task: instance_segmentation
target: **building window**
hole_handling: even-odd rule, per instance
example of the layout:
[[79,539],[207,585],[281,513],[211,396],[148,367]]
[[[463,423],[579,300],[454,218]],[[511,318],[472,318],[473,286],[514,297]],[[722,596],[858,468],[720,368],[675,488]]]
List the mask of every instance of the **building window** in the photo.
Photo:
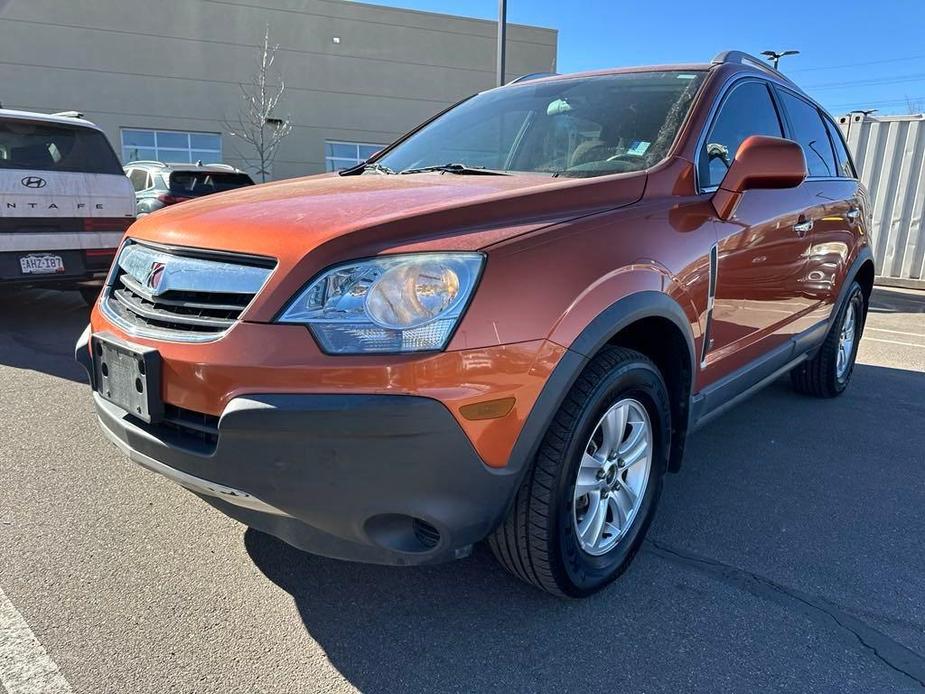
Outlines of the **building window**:
[[368,159],[374,154],[382,149],[384,145],[378,144],[335,141],[325,141],[325,162],[327,171],[335,171],[352,167]]
[[132,161],[149,160],[171,163],[194,163],[200,161],[205,164],[222,162],[222,151],[221,134],[217,133],[130,129],[122,129],[121,133],[123,161],[127,163]]

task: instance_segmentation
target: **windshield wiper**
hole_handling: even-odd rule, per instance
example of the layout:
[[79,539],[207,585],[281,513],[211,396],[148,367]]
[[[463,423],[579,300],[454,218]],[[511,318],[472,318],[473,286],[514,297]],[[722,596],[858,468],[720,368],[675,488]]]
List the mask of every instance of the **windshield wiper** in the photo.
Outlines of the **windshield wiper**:
[[502,176],[511,175],[506,172],[488,169],[484,167],[473,167],[460,163],[450,163],[446,164],[405,169],[399,172],[401,174],[411,174],[431,172],[440,172],[451,173],[461,175],[497,175]]
[[382,164],[376,162],[363,165],[363,172],[368,171],[373,171],[382,174],[391,175],[395,175],[397,172],[390,168]]

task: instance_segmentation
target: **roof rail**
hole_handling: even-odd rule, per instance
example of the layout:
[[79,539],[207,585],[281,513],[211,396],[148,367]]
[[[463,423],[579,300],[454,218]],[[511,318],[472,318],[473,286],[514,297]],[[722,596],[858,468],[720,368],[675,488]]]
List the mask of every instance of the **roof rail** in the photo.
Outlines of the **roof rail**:
[[202,166],[209,166],[218,168],[222,168],[228,170],[238,172],[240,170],[233,166],[228,164],[222,163],[216,163],[204,164],[200,162],[197,162],[197,165]]
[[756,68],[796,86],[792,79],[791,79],[783,73],[769,65],[765,60],[742,51],[734,50],[729,50],[718,53],[712,60],[712,64],[734,63],[748,65]]
[[64,111],[60,112],[51,114],[52,116],[61,117],[80,119],[84,119],[84,115],[82,112],[74,111]]
[[537,72],[535,73],[531,73],[520,76],[508,82],[505,86],[525,82],[544,78],[547,77],[556,76],[560,73],[550,72]]
[[126,162],[125,166],[141,164],[153,164],[161,166],[167,166],[164,162],[153,160],[132,160],[134,161]]

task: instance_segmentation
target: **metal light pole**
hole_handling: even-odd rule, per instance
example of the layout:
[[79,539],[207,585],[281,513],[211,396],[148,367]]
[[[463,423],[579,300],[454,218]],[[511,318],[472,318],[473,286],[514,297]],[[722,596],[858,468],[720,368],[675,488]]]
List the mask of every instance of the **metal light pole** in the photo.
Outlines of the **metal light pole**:
[[497,85],[502,86],[505,82],[506,37],[507,29],[507,23],[506,19],[507,9],[507,0],[499,0],[498,34],[497,55]]
[[780,58],[787,56],[800,54],[800,51],[796,50],[787,50],[779,52],[777,51],[768,50],[761,53],[771,62],[774,69],[778,71],[778,66]]

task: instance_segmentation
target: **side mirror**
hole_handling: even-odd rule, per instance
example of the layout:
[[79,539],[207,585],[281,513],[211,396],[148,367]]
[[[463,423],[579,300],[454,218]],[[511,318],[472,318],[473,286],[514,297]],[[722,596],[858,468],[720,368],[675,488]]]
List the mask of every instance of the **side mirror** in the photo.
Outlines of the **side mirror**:
[[782,189],[798,187],[805,179],[807,174],[805,157],[801,146],[793,141],[777,137],[761,136],[750,136],[742,142],[731,165],[713,198],[713,204],[719,217],[724,220],[731,218],[743,193],[752,189]]

